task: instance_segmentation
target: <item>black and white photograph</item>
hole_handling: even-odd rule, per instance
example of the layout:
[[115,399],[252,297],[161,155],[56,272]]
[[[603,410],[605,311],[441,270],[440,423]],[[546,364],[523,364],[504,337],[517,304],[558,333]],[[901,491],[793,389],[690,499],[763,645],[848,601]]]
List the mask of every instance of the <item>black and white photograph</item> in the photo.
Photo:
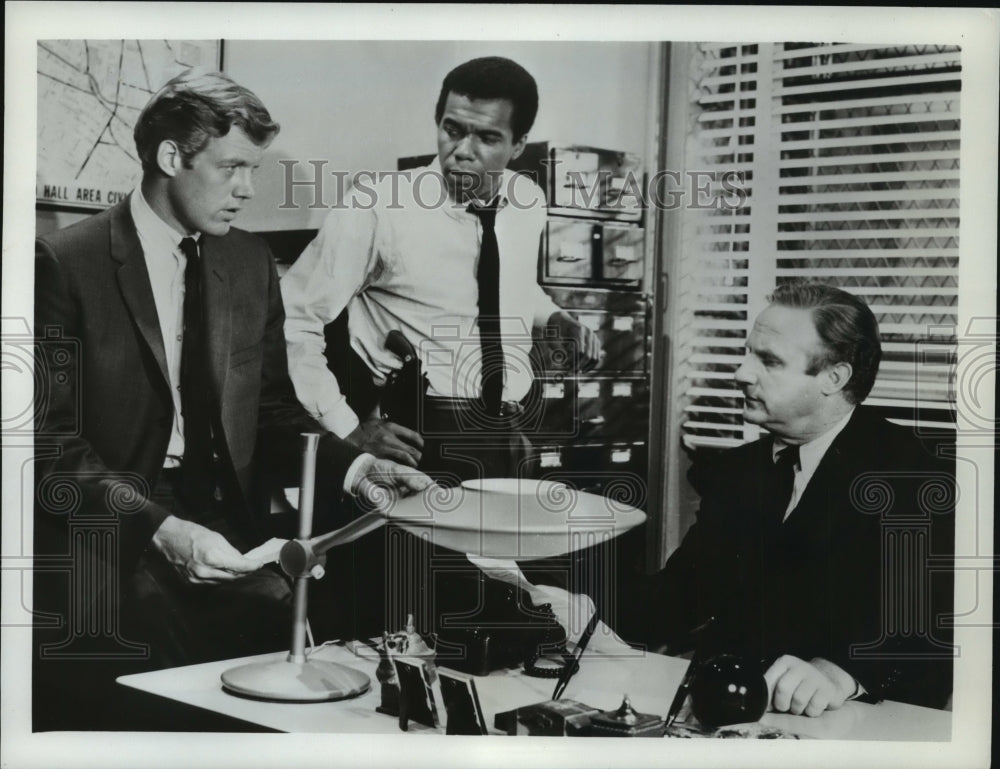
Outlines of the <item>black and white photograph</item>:
[[2,328],[2,767],[624,766],[987,767],[991,761],[997,334],[997,248],[1000,13],[989,8],[6,2]]

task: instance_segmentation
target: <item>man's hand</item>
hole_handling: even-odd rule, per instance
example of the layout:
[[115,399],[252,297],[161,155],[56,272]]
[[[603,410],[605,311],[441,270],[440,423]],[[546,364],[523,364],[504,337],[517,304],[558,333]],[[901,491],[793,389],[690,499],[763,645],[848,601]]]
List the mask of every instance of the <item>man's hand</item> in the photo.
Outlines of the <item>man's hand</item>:
[[603,353],[599,339],[595,333],[564,311],[559,311],[552,314],[549,319],[547,325],[558,330],[558,338],[568,352],[576,355],[575,364],[578,369],[585,370],[590,368],[599,361]]
[[256,560],[246,558],[238,551],[220,534],[195,523],[172,516],[168,516],[153,535],[152,543],[173,567],[182,579],[193,584],[214,584],[235,580],[259,569],[263,564]]
[[814,658],[810,663],[790,655],[783,655],[774,662],[765,674],[773,710],[798,715],[804,714],[813,717],[819,716],[826,710],[840,708],[848,698],[854,694],[857,684],[853,677],[837,665],[822,658]]
[[423,447],[423,440],[419,433],[394,423],[376,418],[370,418],[359,423],[358,427],[346,437],[346,440],[364,452],[416,468],[420,460]]
[[423,473],[389,460],[373,458],[366,466],[361,467],[352,485],[351,493],[375,508],[388,513],[395,498],[408,496],[418,493],[431,485],[433,481]]

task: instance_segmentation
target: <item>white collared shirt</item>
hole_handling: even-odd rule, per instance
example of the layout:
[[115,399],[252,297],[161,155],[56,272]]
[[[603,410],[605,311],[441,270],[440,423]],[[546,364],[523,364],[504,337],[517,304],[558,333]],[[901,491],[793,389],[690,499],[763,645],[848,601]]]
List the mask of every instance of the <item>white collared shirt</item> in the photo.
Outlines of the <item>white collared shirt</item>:
[[[408,179],[388,176],[379,181],[355,185],[344,204],[332,208],[318,234],[280,282],[286,314],[289,371],[299,400],[324,427],[345,438],[360,422],[350,408],[324,358],[324,327],[349,306],[349,332],[352,346],[380,381],[402,363],[383,346],[388,332],[398,328],[417,350],[429,382],[429,396],[475,398],[480,394],[481,351],[479,342],[477,265],[482,237],[481,218],[449,199],[437,159],[430,166],[412,170]],[[500,294],[501,328],[506,365],[503,399],[520,401],[530,389],[532,377],[528,355],[533,327],[543,325],[558,308],[537,284],[538,241],[546,220],[543,192],[529,178],[506,171],[501,182],[501,198],[495,228],[500,254]]]
[[186,258],[180,248],[180,243],[185,236],[175,230],[156,214],[142,195],[141,188],[137,187],[131,196],[130,207],[148,272],[165,352],[171,393],[174,409],[174,416],[167,453],[167,466],[176,466],[184,451],[184,428],[181,410],[180,369],[183,329],[184,278]]
[[[785,519],[794,510],[797,505],[823,457],[836,437],[845,428],[854,412],[853,407],[849,413],[823,434],[809,442],[799,445],[799,461],[796,467],[794,478],[792,494],[785,512]],[[788,445],[776,438],[772,447],[772,458],[776,460],[778,452],[783,448]]]

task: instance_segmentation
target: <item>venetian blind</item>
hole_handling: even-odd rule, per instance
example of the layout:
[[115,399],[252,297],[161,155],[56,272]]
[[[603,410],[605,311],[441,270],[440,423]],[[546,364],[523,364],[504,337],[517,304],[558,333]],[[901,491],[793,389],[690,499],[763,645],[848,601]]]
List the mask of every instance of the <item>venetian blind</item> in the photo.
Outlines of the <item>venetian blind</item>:
[[[712,208],[685,211],[681,256],[675,273],[679,282],[675,345],[684,441],[689,447],[734,445],[757,437],[757,427],[741,422],[742,397],[732,377],[742,357],[749,326],[777,284],[805,278],[834,284],[864,298],[878,317],[883,341],[883,360],[875,387],[865,403],[879,407],[894,421],[945,429],[955,423],[953,383],[958,286],[960,50],[956,47],[923,45],[882,47],[864,45],[788,44],[701,44],[691,59],[688,168],[713,174]],[[746,190],[744,199],[730,192],[737,185]]]

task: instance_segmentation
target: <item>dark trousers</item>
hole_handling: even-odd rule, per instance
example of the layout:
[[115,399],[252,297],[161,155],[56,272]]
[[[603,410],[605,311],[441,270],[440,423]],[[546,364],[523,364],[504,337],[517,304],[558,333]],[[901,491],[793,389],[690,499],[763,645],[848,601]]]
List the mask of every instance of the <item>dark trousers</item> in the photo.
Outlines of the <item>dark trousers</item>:
[[486,423],[476,408],[436,399],[427,398],[420,416],[420,431],[425,443],[419,468],[444,486],[451,486],[467,480],[527,477],[532,473],[531,443],[519,428],[517,417]]
[[[215,584],[191,584],[182,579],[159,553],[150,548],[141,559],[123,595],[128,615],[137,635],[150,639],[153,660],[161,667],[170,667],[278,650],[288,645],[291,633],[292,595],[288,579],[272,565],[237,580]],[[239,551],[246,552],[252,544],[226,519],[224,501],[211,506],[204,512],[192,509],[186,502],[175,473],[166,471],[153,492],[153,500],[179,517],[194,521],[221,534]]]

